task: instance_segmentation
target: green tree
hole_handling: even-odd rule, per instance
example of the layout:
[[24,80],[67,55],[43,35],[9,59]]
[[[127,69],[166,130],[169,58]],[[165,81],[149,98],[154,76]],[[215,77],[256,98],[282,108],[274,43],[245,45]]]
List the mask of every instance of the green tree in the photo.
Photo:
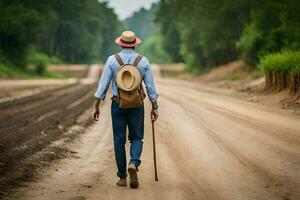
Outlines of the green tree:
[[6,62],[10,65],[26,67],[27,54],[32,48],[51,57],[55,57],[69,63],[88,63],[96,61],[104,61],[108,55],[112,54],[116,50],[117,46],[113,42],[114,38],[118,35],[123,24],[118,20],[116,15],[111,8],[108,7],[107,2],[100,2],[97,0],[63,0],[0,0],[0,8],[1,12],[0,25],[0,56],[1,62]]
[[21,4],[16,4],[4,5],[3,2],[0,5],[1,14],[0,23],[0,51],[2,62],[15,66],[21,67],[25,67],[24,64],[26,57],[27,50],[34,41],[36,41],[36,37],[39,30],[40,30],[41,24],[40,16],[38,12],[32,9],[26,7]]
[[[249,5],[252,1],[236,0],[230,0],[226,1],[222,0],[217,0],[212,2],[207,0],[192,0],[188,1],[180,0],[162,0],[160,6],[157,18],[163,28],[162,32],[166,43],[165,48],[170,50],[172,49],[181,54],[181,55],[190,68],[201,68],[213,66],[228,62],[237,59],[238,55],[235,45],[241,34],[243,29],[243,24],[249,19]],[[176,54],[173,53],[173,61],[175,61]]]
[[277,0],[267,0],[262,4],[255,4],[252,9],[251,15],[251,19],[245,27],[242,35],[237,44],[238,49],[241,51],[243,58],[251,64],[255,65],[259,58],[259,57],[269,53],[282,51],[280,50],[285,49],[299,50],[300,46],[300,11],[300,3],[296,0],[279,1]]
[[160,29],[163,37],[162,42],[162,46],[167,53],[168,53],[171,58],[173,62],[181,62],[183,61],[182,57],[180,53],[180,34],[178,29],[177,28],[176,24],[179,19],[178,16],[180,10],[180,6],[178,6],[178,2],[176,2],[173,0],[161,0],[159,4],[159,8],[157,12],[156,21],[156,22],[160,24]]
[[152,63],[170,63],[171,61],[171,59],[168,53],[166,52],[162,46],[162,37],[159,33],[148,38],[138,49],[141,53],[142,54],[148,57]]
[[151,8],[149,9],[142,8],[138,11],[134,13],[133,14],[132,16],[124,20],[124,25],[126,29],[131,30],[132,30],[137,33],[138,36],[144,41],[145,41],[150,37],[159,32],[159,28],[158,27],[156,23],[155,25],[155,16],[158,9],[158,4],[152,4]]

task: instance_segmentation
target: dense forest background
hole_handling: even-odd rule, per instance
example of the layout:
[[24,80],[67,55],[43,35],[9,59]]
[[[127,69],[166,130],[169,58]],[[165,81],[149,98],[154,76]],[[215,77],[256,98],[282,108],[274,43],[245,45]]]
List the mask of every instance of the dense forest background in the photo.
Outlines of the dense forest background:
[[[119,20],[114,12],[105,1],[91,0],[82,1],[78,0],[0,0],[0,64],[6,66],[25,69],[29,63],[42,63],[45,59],[49,63],[83,63],[104,62],[107,56],[116,52],[119,48],[113,43],[115,37],[119,35],[122,30],[129,29],[134,30],[143,41],[138,50],[150,58],[151,62],[162,63],[184,62],[188,70],[199,71],[236,60],[241,59],[247,62],[250,66],[255,67],[260,65],[266,56],[276,54],[293,55],[291,59],[284,60],[294,60],[299,58],[300,40],[300,2],[296,0],[267,0],[263,2],[256,0],[217,0],[213,1],[205,0],[162,0],[148,9],[142,8],[124,21]],[[41,74],[44,70],[39,70]]]
[[[205,0],[161,0],[156,19],[161,28],[165,49],[174,49],[168,51],[171,55],[173,61],[181,57],[187,64],[190,69],[198,69],[216,66],[222,64],[238,59],[245,59],[250,65],[255,66],[261,57],[269,53],[279,52],[285,50],[299,50],[300,46],[300,1],[296,0],[287,0],[283,1],[277,0],[267,0],[263,1],[255,0],[217,0],[213,1]],[[174,48],[174,43],[177,44]]]
[[152,62],[159,63],[168,63],[172,62],[171,58],[162,45],[162,39],[160,26],[156,22],[156,15],[159,9],[159,4],[152,4],[149,10],[143,8],[136,12],[130,17],[123,22],[126,29],[135,31],[144,43],[138,47],[138,51],[142,54],[146,55]]
[[112,42],[117,35],[123,30],[123,26],[112,9],[108,7],[107,2],[100,2],[97,0],[62,0],[0,0],[0,63],[3,65],[12,67],[18,69],[25,69],[28,63],[33,63],[41,67],[36,70],[40,74],[46,73],[45,67],[47,63],[84,63],[101,62],[105,61],[106,57],[118,49]]

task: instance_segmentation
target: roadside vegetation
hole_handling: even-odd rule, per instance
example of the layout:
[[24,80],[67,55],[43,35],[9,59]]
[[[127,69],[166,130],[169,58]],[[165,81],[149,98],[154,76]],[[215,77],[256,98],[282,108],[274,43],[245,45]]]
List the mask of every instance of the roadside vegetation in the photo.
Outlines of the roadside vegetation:
[[161,26],[162,35],[165,49],[173,49],[174,52],[166,51],[172,54],[171,57],[182,58],[187,64],[188,68],[208,68],[224,64],[241,58],[254,67],[256,66],[260,58],[270,53],[281,52],[284,48],[294,52],[300,49],[300,20],[300,3],[296,0],[279,1],[275,0],[266,0],[263,4],[259,1],[229,0],[230,1],[219,0],[212,2],[208,0],[192,0],[188,1],[180,0],[162,0],[159,5],[159,9],[157,13],[156,19]]
[[293,92],[297,92],[300,87],[300,51],[285,51],[278,53],[268,54],[261,59],[259,66],[261,69],[265,71],[266,75],[266,86],[269,88],[274,88],[280,90],[284,90],[282,89],[289,88]]
[[[142,33],[142,38],[145,42],[139,50],[144,53],[150,58],[152,62],[163,63],[185,63],[185,70],[190,73],[195,74],[202,74],[217,66],[222,66],[225,64],[239,60],[243,60],[250,68],[252,80],[261,77],[266,74],[268,87],[280,89],[290,87],[288,83],[283,84],[284,86],[276,86],[277,82],[274,73],[281,73],[281,77],[286,77],[291,76],[298,77],[300,63],[296,58],[299,53],[300,47],[300,5],[298,0],[276,1],[278,0],[266,0],[263,4],[259,1],[231,0],[227,1],[223,0],[212,1],[206,0],[162,0],[155,4],[148,10],[142,9],[126,20],[125,25],[138,33]],[[238,74],[232,74],[224,78],[227,80],[239,80],[244,78]],[[284,80],[282,82],[291,82],[298,84],[296,78]],[[271,82],[271,73],[274,77]],[[143,34],[147,30],[148,35]],[[148,24],[150,28],[147,29]],[[294,89],[299,87],[295,86]]]
[[[112,8],[109,8],[106,1],[91,0],[87,1],[68,0],[62,1],[47,0],[43,1],[35,0],[0,0],[1,17],[0,22],[0,76],[18,76],[22,74],[27,75],[48,76],[47,65],[55,63],[84,63],[105,62],[107,56],[118,51],[118,47],[113,43],[114,39],[122,30],[131,29],[143,40],[143,45],[138,47],[138,51],[148,57],[154,63],[185,63],[185,70],[194,74],[206,72],[215,67],[239,60],[244,60],[253,72],[252,78],[258,78],[267,73],[268,88],[278,88],[271,79],[272,70],[290,77],[291,74],[297,76],[299,65],[297,60],[289,60],[300,52],[300,4],[298,0],[279,1],[275,0],[266,0],[263,4],[257,0],[218,0],[214,1],[204,0],[161,0],[153,5],[148,9],[142,8],[124,21],[119,21]],[[231,80],[238,80],[244,77],[234,74],[225,78]],[[291,61],[294,68],[290,69]]]
[[[298,77],[300,63],[298,58],[300,47],[300,4],[298,0],[293,0],[279,1],[275,0],[257,1],[231,0],[227,1],[221,0],[214,1],[204,0],[160,0],[158,12],[157,10],[156,20],[160,26],[163,47],[171,58],[173,62],[183,61],[186,65],[186,69],[192,72],[207,69],[237,60],[243,60],[254,70],[253,78],[260,77],[262,72],[267,73],[267,81],[269,86],[282,89],[290,86],[290,82],[297,84],[291,88],[298,90]],[[242,78],[234,75],[227,78],[231,80]],[[290,77],[294,78],[278,78],[281,77]]]
[[111,42],[121,31],[123,26],[112,9],[108,7],[107,2],[95,0],[84,1],[70,0],[59,1],[57,0],[0,0],[0,8],[1,12],[0,25],[0,61],[1,67],[0,76],[47,76],[52,74],[47,72],[47,65],[58,63],[81,63],[104,62],[107,56],[116,51],[117,47]]

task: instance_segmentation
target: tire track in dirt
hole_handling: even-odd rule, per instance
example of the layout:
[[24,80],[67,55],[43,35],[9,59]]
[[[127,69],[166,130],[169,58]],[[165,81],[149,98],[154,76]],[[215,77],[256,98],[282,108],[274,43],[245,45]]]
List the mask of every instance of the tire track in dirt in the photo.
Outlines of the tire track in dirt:
[[[281,150],[279,151],[285,151],[285,153],[290,153],[290,155],[299,155],[298,151],[300,148],[300,141],[297,135],[298,125],[289,127],[282,127],[278,124],[275,125],[281,128],[279,130],[273,127],[269,128],[271,127],[265,125],[269,122],[268,121],[264,121],[260,119],[256,119],[246,115],[240,115],[237,113],[226,108],[216,105],[212,106],[209,102],[211,100],[207,100],[204,98],[198,100],[187,94],[184,97],[188,100],[193,102],[202,108],[206,110],[212,110],[216,118],[220,117],[224,120],[228,119],[231,123],[236,121],[240,122],[238,124],[250,129],[254,127],[260,134],[265,135],[271,137],[278,142],[285,143],[285,146],[277,144],[276,146]],[[198,113],[189,106],[183,105],[185,109],[189,111],[188,114],[194,114],[196,117]],[[171,97],[167,96],[168,99],[179,104],[183,102],[177,101],[175,97]],[[291,120],[294,121],[296,120]]]
[[[258,199],[256,195],[251,193],[251,190],[244,190],[248,187],[247,183],[240,182],[239,185],[235,185],[236,181],[242,178],[248,181],[257,181],[257,178],[250,167],[242,165],[236,156],[239,152],[233,152],[224,145],[224,141],[216,136],[206,128],[212,125],[210,124],[203,126],[203,122],[199,123],[202,117],[192,115],[189,110],[187,110],[182,102],[178,103],[172,99],[166,99],[162,93],[161,98],[168,104],[174,109],[177,107],[176,112],[181,113],[180,115],[186,119],[182,123],[186,125],[178,125],[174,126],[172,122],[179,122],[173,118],[171,122],[169,120],[168,131],[173,132],[184,131],[184,127],[190,127],[184,132],[184,136],[180,136],[178,139],[177,152],[186,147],[185,155],[189,156],[183,161],[192,163],[189,169],[197,168],[198,171],[194,171],[193,176],[210,186],[211,195],[209,199]],[[262,187],[258,190],[263,193],[264,184],[256,183]],[[264,196],[274,197],[266,192],[265,192]],[[197,144],[199,149],[194,148]],[[243,192],[244,198],[240,197]],[[194,108],[193,111],[200,112]],[[176,127],[180,127],[176,131]],[[172,156],[176,156],[175,152]],[[237,172],[233,171],[237,168]],[[233,189],[230,187],[234,185]],[[247,178],[244,176],[250,176]],[[227,186],[227,189],[223,188]],[[240,159],[244,157],[239,157]]]
[[[250,118],[243,118],[243,120],[237,120],[231,117],[232,114],[242,117],[241,116],[227,110],[227,112],[223,112],[224,108],[220,108],[217,106],[212,106],[209,102],[202,99],[196,99],[195,92],[187,91],[187,94],[181,94],[187,101],[194,102],[191,106],[181,101],[176,98],[176,91],[173,91],[169,86],[168,91],[168,95],[161,95],[162,97],[167,99],[171,102],[176,103],[184,108],[187,114],[194,119],[196,123],[200,125],[215,143],[234,157],[245,167],[259,179],[265,182],[265,187],[269,188],[271,186],[285,186],[272,188],[274,193],[275,193],[279,196],[286,193],[295,193],[300,186],[298,177],[294,177],[291,175],[283,176],[279,171],[275,172],[268,167],[264,167],[265,162],[260,162],[255,159],[255,155],[252,155],[252,158],[236,148],[233,142],[226,139],[225,134],[221,134],[222,130],[214,128],[214,126],[211,126],[211,121],[206,120],[207,116],[203,118],[200,113],[198,108],[202,107],[202,112],[210,111],[210,115],[214,115],[214,119],[219,119],[218,123],[226,123],[230,126],[232,123],[231,130],[234,126],[234,123],[240,122],[238,126],[247,124],[246,128],[255,128],[256,132],[261,132],[269,137],[274,137],[278,140],[282,140],[286,142],[285,148],[269,143],[269,148],[265,142],[260,144],[266,146],[263,148],[272,149],[277,149],[275,153],[280,155],[280,158],[289,163],[289,167],[283,171],[287,172],[293,168],[299,170],[296,166],[300,161],[299,153],[299,144],[297,141],[279,137],[272,130],[265,129],[261,123],[261,129],[257,129],[260,127],[260,123],[248,124]],[[293,130],[283,129],[282,130],[289,134],[289,135],[294,134]],[[287,151],[286,147],[291,148],[290,144],[295,144],[292,151]],[[258,136],[255,140],[261,140]],[[293,129],[297,129],[294,126]],[[271,133],[267,132],[271,130]]]

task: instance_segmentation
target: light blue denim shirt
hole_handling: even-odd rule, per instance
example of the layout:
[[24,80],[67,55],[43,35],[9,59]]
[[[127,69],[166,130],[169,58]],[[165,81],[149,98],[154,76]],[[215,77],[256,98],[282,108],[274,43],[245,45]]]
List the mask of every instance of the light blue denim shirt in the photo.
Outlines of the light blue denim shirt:
[[[107,59],[107,60],[102,73],[95,96],[95,97],[99,99],[104,100],[111,81],[112,79],[112,92],[114,96],[118,96],[118,88],[115,82],[117,72],[120,66],[116,60],[114,54]],[[144,83],[146,87],[147,93],[150,100],[153,101],[157,100],[158,96],[153,79],[153,75],[150,64],[147,58],[143,57],[141,61],[139,62],[137,66],[141,73]],[[122,49],[122,50],[119,54],[124,64],[133,64],[135,59],[138,55],[138,53],[131,49]]]

